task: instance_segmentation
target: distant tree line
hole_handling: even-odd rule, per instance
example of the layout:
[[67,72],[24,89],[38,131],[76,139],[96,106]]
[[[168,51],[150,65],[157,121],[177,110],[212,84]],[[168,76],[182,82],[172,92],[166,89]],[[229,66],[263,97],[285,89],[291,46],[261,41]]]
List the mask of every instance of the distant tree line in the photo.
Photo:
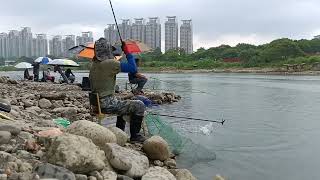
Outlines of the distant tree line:
[[142,55],[142,59],[149,65],[153,63],[147,63],[152,62],[158,61],[163,62],[181,62],[204,61],[208,61],[223,62],[223,59],[228,58],[236,58],[240,59],[240,63],[244,66],[248,67],[252,67],[256,66],[260,64],[264,64],[280,62],[285,61],[289,59],[300,57],[306,57],[320,53],[320,39],[306,40],[293,40],[285,38],[281,39],[278,39],[271,42],[270,43],[257,46],[249,44],[242,43],[232,47],[228,45],[222,45],[217,47],[213,47],[208,49],[200,48],[192,54],[187,54],[183,52],[185,51],[179,49],[167,51],[166,53],[162,53],[160,49],[156,49],[155,51],[147,53]]

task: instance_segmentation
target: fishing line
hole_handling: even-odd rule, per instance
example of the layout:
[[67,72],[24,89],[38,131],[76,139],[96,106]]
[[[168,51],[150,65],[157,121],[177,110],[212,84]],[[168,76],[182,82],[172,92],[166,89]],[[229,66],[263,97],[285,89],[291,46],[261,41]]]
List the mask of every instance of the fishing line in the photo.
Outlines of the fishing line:
[[199,121],[209,122],[218,123],[224,125],[225,121],[227,120],[223,119],[220,121],[205,119],[197,118],[189,117],[185,117],[172,115],[164,114],[154,113],[150,112],[150,114],[155,115],[166,117],[173,118],[183,119],[185,120],[176,121],[179,122],[190,120]]

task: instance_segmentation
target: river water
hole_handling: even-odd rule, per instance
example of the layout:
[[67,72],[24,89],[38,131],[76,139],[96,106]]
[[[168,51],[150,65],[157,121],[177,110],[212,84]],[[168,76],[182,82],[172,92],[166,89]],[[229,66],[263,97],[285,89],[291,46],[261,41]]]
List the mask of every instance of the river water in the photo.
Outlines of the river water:
[[[216,160],[208,162],[196,162],[189,168],[195,176],[201,180],[212,179],[217,173],[231,180],[254,180],[258,179],[275,180],[282,179],[287,180],[320,179],[319,169],[320,165],[320,143],[317,139],[320,135],[320,77],[314,76],[285,76],[241,74],[147,74],[150,80],[147,84],[149,88],[173,90],[183,97],[181,101],[172,105],[162,106],[159,111],[176,115],[216,120],[227,119],[225,126],[214,125],[214,130],[209,136],[193,131],[185,131],[185,135],[189,137],[195,142],[209,149],[216,154]],[[207,123],[195,121],[190,121],[187,128],[202,126]],[[121,74],[118,78],[119,84],[123,87],[127,75]],[[11,72],[7,74],[17,79],[17,72]],[[77,73],[78,81],[87,73]],[[176,121],[179,119],[167,119],[167,121]],[[153,77],[161,80],[152,80]]]

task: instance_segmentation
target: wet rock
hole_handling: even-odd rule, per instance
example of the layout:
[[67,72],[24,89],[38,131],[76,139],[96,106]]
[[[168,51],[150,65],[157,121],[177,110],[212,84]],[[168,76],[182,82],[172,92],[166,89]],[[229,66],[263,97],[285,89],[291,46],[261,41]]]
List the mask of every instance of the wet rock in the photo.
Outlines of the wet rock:
[[90,139],[98,146],[102,148],[107,144],[105,143],[116,143],[117,141],[116,136],[108,129],[96,123],[84,120],[80,120],[73,123],[68,127],[67,131],[68,133],[86,137]]
[[53,178],[67,180],[76,180],[76,176],[69,170],[65,168],[53,165],[54,164],[45,163],[44,164],[40,164],[36,166],[34,170],[40,177],[41,178]]
[[176,180],[176,179],[167,169],[160,167],[157,166],[149,168],[147,172],[142,178],[142,180],[157,180],[161,179],[166,180]]
[[104,180],[103,176],[97,171],[94,171],[90,173],[91,176],[96,177],[97,180]]
[[164,161],[164,165],[172,169],[172,168],[176,168],[176,161],[173,159],[169,159],[171,158],[168,159]]
[[13,125],[0,125],[0,131],[7,131],[11,133],[11,135],[15,136],[19,135],[20,131],[21,133],[21,128],[19,127],[17,127]]
[[46,157],[47,157],[49,163],[50,163],[62,166],[76,173],[84,174],[89,173],[93,171],[98,171],[103,169],[105,165],[104,161],[105,159],[105,155],[103,151],[99,150],[97,146],[90,140],[82,136],[73,135],[69,134],[64,134],[54,138],[47,149]]
[[149,166],[149,162],[147,157],[143,155],[142,155],[138,152],[131,149],[127,149],[120,146],[114,143],[108,143],[104,150],[106,154],[107,158],[112,166],[117,169],[127,171],[123,174],[125,175],[134,178],[142,177],[145,173],[147,169]]
[[121,146],[124,146],[128,140],[128,136],[125,132],[120,129],[116,127],[109,127],[108,129],[115,134],[117,140],[117,144]]
[[189,170],[185,169],[179,169],[177,172],[177,174],[175,176],[177,180],[196,180],[196,179]]
[[63,100],[67,97],[66,93],[42,93],[41,92],[40,97],[43,98],[51,100]]
[[39,107],[42,109],[47,109],[51,107],[52,106],[52,102],[51,104],[50,100],[46,99],[42,98],[44,99],[40,99],[38,103],[39,103]]
[[82,174],[76,174],[75,176],[76,180],[87,180],[87,176]]
[[153,136],[145,141],[143,145],[143,149],[146,153],[149,158],[155,160],[159,160],[163,161],[169,158],[170,153],[168,144],[164,139],[159,136]]
[[155,166],[160,166],[160,167],[164,166],[164,163],[163,162],[159,160],[156,160],[153,162]]
[[104,171],[102,174],[103,179],[108,180],[117,180],[117,174],[115,172],[111,171]]

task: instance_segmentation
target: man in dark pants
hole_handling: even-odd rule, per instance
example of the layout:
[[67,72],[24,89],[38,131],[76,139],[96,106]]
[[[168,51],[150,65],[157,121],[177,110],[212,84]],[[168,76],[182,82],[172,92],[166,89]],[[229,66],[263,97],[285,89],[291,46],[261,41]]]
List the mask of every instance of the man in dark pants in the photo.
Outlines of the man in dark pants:
[[40,64],[41,63],[35,62],[32,64],[33,68],[34,81],[38,82],[39,80],[39,76]]
[[113,54],[114,49],[104,38],[100,38],[99,40],[95,42],[95,56],[91,65],[89,77],[91,85],[91,89],[93,93],[98,93],[100,98],[101,110],[105,113],[114,114],[118,114],[116,126],[124,131],[126,122],[121,118],[125,115],[130,115],[130,133],[131,135],[130,140],[134,142],[141,142],[145,141],[145,137],[140,134],[141,127],[142,123],[144,117],[145,107],[142,101],[136,100],[124,100],[126,101],[118,100],[114,95],[115,91],[116,79],[116,75],[121,72],[131,73],[136,72],[137,67],[133,55],[127,52],[127,49],[124,44],[122,48],[127,57],[127,63],[116,60]]
[[[142,74],[138,72],[138,68],[137,67],[137,71],[134,73],[128,73],[129,82],[132,84],[136,84],[139,86],[136,89],[132,90],[133,93],[137,95],[138,94],[143,94],[142,88],[143,90],[144,86],[148,80],[147,77]],[[138,57],[135,58],[135,60],[138,67],[139,65],[140,61]]]

